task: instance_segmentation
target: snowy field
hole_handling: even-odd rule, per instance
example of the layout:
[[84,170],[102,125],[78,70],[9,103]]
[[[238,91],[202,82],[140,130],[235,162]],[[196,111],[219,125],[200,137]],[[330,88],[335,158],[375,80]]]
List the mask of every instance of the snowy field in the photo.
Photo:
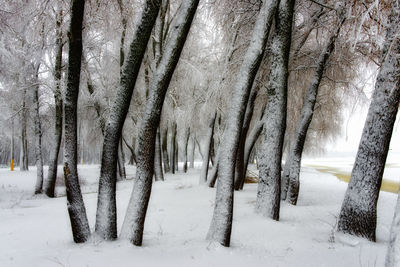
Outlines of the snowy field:
[[[211,219],[216,190],[198,185],[199,170],[190,170],[188,174],[166,175],[166,181],[154,183],[145,229],[143,247],[134,247],[127,241],[104,242],[93,239],[85,244],[73,244],[66,206],[65,190],[61,186],[57,190],[58,198],[52,199],[42,196],[32,196],[35,180],[35,169],[31,167],[29,172],[10,171],[0,168],[0,266],[231,266],[383,266],[386,249],[396,198],[395,194],[382,192],[378,204],[378,219],[377,242],[373,243],[362,239],[339,235],[334,232],[336,220],[347,184],[338,180],[332,175],[320,172],[310,167],[304,167],[301,176],[301,189],[297,207],[282,203],[280,222],[264,218],[254,213],[256,190],[256,184],[246,184],[244,190],[235,194],[234,222],[231,248],[226,248],[207,242],[205,238]],[[96,190],[99,173],[99,165],[79,166],[79,173],[83,182],[84,199],[91,227],[94,227],[97,196]],[[118,182],[118,210],[119,228],[122,223],[132,187],[132,180]],[[132,178],[135,172],[134,167],[128,166],[128,177]]]

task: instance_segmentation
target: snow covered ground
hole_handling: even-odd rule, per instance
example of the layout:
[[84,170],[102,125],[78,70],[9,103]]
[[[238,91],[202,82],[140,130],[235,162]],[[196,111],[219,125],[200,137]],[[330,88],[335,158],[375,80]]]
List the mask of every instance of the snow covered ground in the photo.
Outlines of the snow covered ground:
[[[396,194],[382,192],[378,204],[378,219],[377,242],[373,243],[362,239],[339,235],[334,232],[336,219],[347,184],[338,180],[332,175],[319,172],[311,167],[304,167],[301,176],[301,190],[297,207],[282,203],[280,222],[264,218],[254,213],[256,190],[256,184],[246,184],[244,191],[235,193],[234,221],[231,248],[226,248],[207,242],[205,238],[211,219],[215,195],[215,190],[198,184],[200,170],[190,170],[188,174],[166,175],[166,181],[154,183],[145,229],[143,247],[133,247],[128,241],[103,242],[95,239],[85,244],[74,244],[72,239],[63,188],[58,188],[57,192],[60,197],[51,199],[41,196],[32,196],[35,182],[35,169],[31,167],[29,172],[10,171],[0,168],[0,266],[255,266],[383,266],[387,242],[396,199]],[[84,199],[91,227],[94,227],[97,196],[96,190],[99,173],[99,165],[79,166],[79,173],[83,182]],[[118,182],[118,219],[121,226],[132,188],[132,180]],[[128,177],[134,177],[134,167],[128,167]]]

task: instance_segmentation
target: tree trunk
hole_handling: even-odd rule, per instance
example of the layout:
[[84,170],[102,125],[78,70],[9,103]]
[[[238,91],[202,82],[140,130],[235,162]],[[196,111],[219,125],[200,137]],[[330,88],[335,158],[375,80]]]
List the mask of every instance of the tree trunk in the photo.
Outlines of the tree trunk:
[[179,140],[175,139],[175,171],[179,171],[179,165],[178,167],[179,159],[178,161],[179,157],[179,150],[178,141]]
[[299,192],[300,180],[299,180],[301,164],[302,154],[309,126],[311,123],[317,98],[319,87],[325,67],[335,46],[335,42],[338,36],[345,19],[342,17],[335,33],[330,38],[319,57],[316,70],[304,98],[304,102],[296,129],[296,131],[289,154],[288,161],[285,166],[284,174],[286,175],[283,179],[289,181],[287,196],[287,200],[291,205],[296,205]]
[[162,166],[162,157],[161,153],[160,136],[160,131],[159,127],[158,127],[156,135],[155,152],[154,166],[155,170],[155,181],[164,181],[164,178]]
[[175,151],[176,147],[176,132],[177,126],[175,122],[173,122],[171,128],[172,128],[170,144],[170,170],[172,174],[175,174],[176,168],[175,163],[176,165],[176,158],[175,160],[176,155]]
[[124,137],[122,135],[122,140],[123,140],[125,144],[128,148],[131,154],[129,161],[128,165],[129,164],[131,165],[136,164],[136,157],[135,152],[134,145],[136,141],[136,138],[133,137],[132,146],[129,145]]
[[214,136],[214,129],[215,121],[217,116],[217,112],[215,112],[213,117],[210,119],[207,132],[206,139],[205,151],[200,177],[199,183],[202,184],[207,182],[208,171],[210,158],[210,154],[213,136]]
[[56,83],[56,86],[54,94],[55,106],[55,131],[53,144],[50,154],[48,173],[44,191],[48,197],[54,197],[55,191],[55,185],[57,177],[58,158],[61,145],[62,131],[63,102],[62,97],[61,86],[62,64],[62,58],[63,46],[61,24],[62,26],[62,12],[60,9],[59,17],[58,15],[56,24],[57,32],[57,51],[55,61],[55,73],[54,75]]
[[264,1],[258,16],[253,33],[250,44],[245,55],[234,89],[228,118],[222,142],[218,150],[219,157],[218,158],[218,179],[215,206],[212,220],[208,234],[207,239],[218,242],[224,246],[229,246],[232,226],[233,208],[233,191],[235,164],[237,149],[244,118],[245,110],[248,100],[250,91],[264,54],[266,44],[273,17],[278,1]]
[[196,147],[195,139],[195,135],[194,137],[192,133],[192,148],[190,160],[190,164],[189,166],[190,168],[194,168],[195,152],[195,145]]
[[119,143],[118,160],[118,172],[120,180],[125,180],[126,178],[125,160],[125,154],[123,150],[122,138],[122,134]]
[[275,33],[271,45],[271,66],[267,94],[267,103],[266,110],[265,127],[263,131],[263,142],[261,146],[261,153],[258,159],[259,169],[259,179],[256,202],[256,211],[264,216],[269,217],[275,220],[279,220],[281,179],[281,170],[282,152],[284,137],[286,126],[287,98],[288,64],[291,42],[292,22],[293,18],[294,0],[281,0],[275,18],[276,23]]
[[338,231],[364,237],[375,242],[376,238],[375,230],[376,228],[376,207],[384,169],[391,137],[400,99],[400,43],[399,39],[400,27],[400,2],[397,0],[393,2],[392,11],[387,25],[386,37],[383,48],[383,53],[381,59],[382,64],[378,74],[375,86],[359,146],[349,183],[340,212],[338,224]]
[[64,132],[65,136],[64,149],[64,173],[66,188],[68,205],[68,209],[74,241],[80,243],[87,241],[90,235],[90,231],[78,178],[77,165],[77,106],[79,90],[82,50],[82,25],[84,13],[85,0],[73,0],[72,3],[70,29],[68,67],[68,73],[67,86],[65,94],[64,111]]
[[39,70],[40,64],[38,64],[35,69],[35,82],[33,94],[34,114],[34,121],[35,127],[34,125],[35,141],[35,156],[37,172],[37,178],[35,188],[35,194],[41,194],[43,189],[43,166],[42,147],[41,142],[42,144],[42,134],[40,117],[39,108],[39,83],[38,85],[39,79]]
[[27,117],[26,96],[26,87],[24,87],[23,92],[23,98],[21,114],[21,135],[20,156],[20,171],[27,171],[28,169],[28,152],[27,131]]
[[400,264],[400,235],[399,237],[400,231],[400,195],[398,195],[398,197],[394,215],[391,227],[388,248],[387,252],[386,257],[385,267],[398,267]]
[[142,60],[160,7],[160,0],[146,0],[144,9],[134,31],[134,36],[130,46],[130,51],[123,68],[121,79],[121,83],[116,92],[116,97],[112,106],[106,126],[103,147],[100,177],[99,182],[99,192],[97,208],[95,230],[98,235],[106,240],[112,240],[117,238],[116,188],[116,174],[118,150],[118,143],[121,137],[123,125],[127,114]]
[[184,149],[184,156],[183,169],[184,173],[186,173],[188,168],[187,164],[188,160],[188,146],[190,134],[190,128],[188,128],[186,132],[185,138]]
[[188,0],[183,2],[179,10],[168,42],[165,46],[159,66],[155,71],[151,84],[149,98],[146,104],[144,115],[138,134],[138,153],[137,157],[138,161],[136,177],[136,180],[128,206],[125,219],[121,231],[121,236],[129,239],[132,244],[139,246],[142,244],[144,224],[151,191],[154,164],[155,140],[157,130],[160,120],[161,112],[166,93],[175,68],[177,64],[193,19],[199,0]]
[[168,143],[167,144],[168,136],[168,126],[162,133],[162,155],[164,166],[164,171],[165,173],[170,172],[170,167],[169,163],[168,150],[167,151]]

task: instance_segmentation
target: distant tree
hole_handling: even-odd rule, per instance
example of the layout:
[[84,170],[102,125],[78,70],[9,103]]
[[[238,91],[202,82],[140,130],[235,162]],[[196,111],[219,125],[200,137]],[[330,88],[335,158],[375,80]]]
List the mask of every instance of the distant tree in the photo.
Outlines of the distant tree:
[[[372,241],[376,241],[377,202],[379,195],[382,178],[394,124],[399,105],[400,97],[400,42],[399,38],[400,30],[400,2],[397,0],[392,2],[391,12],[387,24],[385,25],[386,35],[383,45],[383,52],[381,58],[381,66],[376,80],[375,87],[372,97],[355,161],[352,171],[350,181],[344,198],[339,217],[338,226],[338,231],[367,238]],[[386,265],[391,266],[397,265],[395,253],[397,248],[396,244],[397,216],[395,216],[391,235],[389,252]]]

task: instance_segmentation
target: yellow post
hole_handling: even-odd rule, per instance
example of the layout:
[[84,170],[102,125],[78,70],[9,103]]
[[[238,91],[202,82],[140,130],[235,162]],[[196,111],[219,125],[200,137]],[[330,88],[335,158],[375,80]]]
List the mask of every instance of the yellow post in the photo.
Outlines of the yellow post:
[[11,171],[15,170],[14,169],[14,160],[12,157],[11,162]]

